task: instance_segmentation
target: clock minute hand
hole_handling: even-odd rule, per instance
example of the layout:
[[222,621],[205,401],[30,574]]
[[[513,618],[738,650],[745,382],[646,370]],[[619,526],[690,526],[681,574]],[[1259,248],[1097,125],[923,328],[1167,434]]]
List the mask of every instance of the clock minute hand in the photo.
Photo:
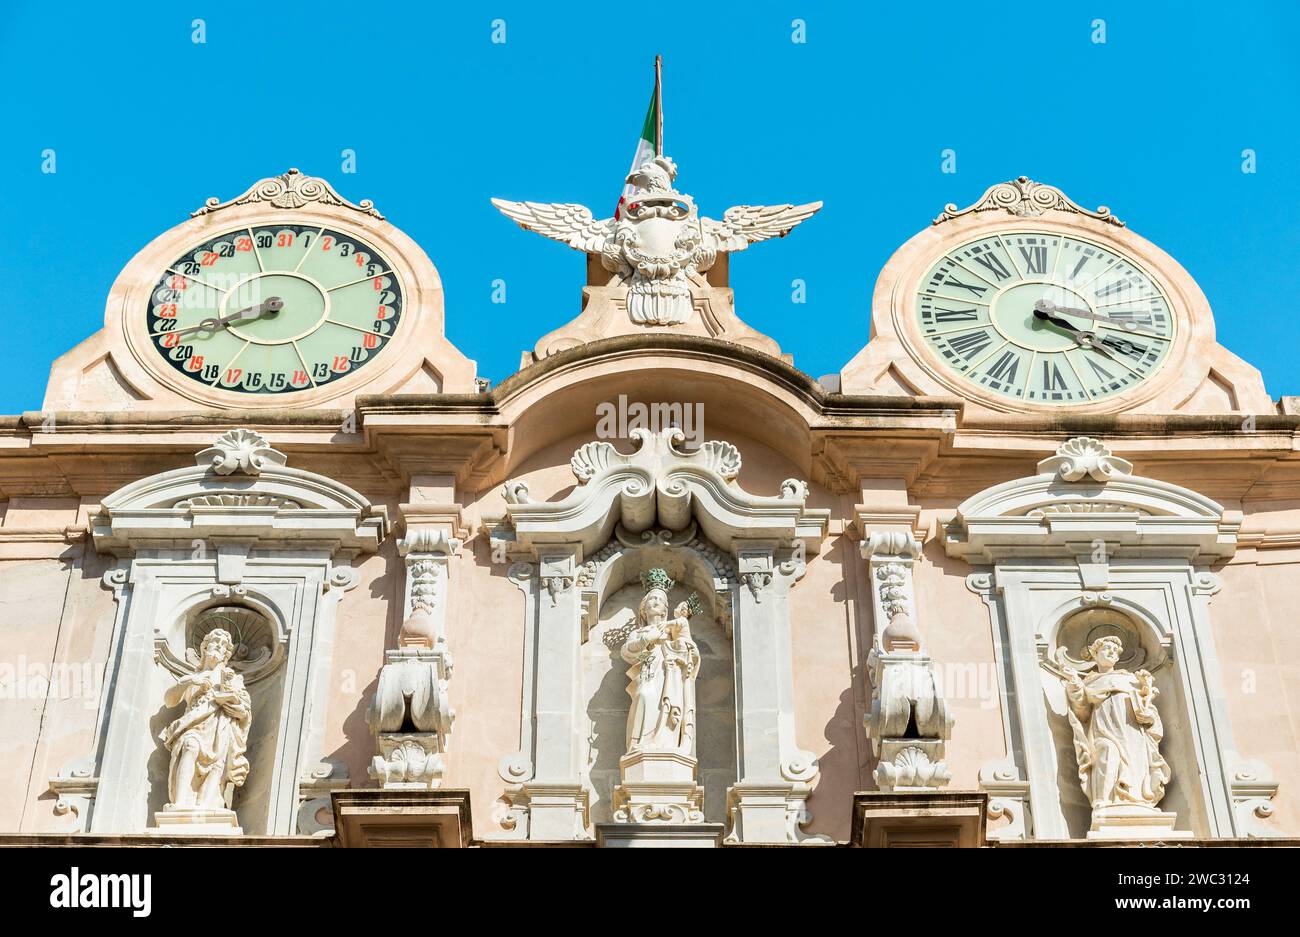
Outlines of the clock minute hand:
[[1130,331],[1136,330],[1133,323],[1121,321],[1098,314],[1087,309],[1059,306],[1046,299],[1038,301],[1035,305],[1035,315],[1041,310],[1046,313],[1058,313],[1090,319],[1092,321],[1120,327]]
[[267,314],[276,315],[283,307],[283,299],[273,296],[261,303],[242,309],[223,317],[211,317],[203,320],[198,325],[179,330],[174,334],[182,334],[193,331],[202,330],[214,331],[225,326],[248,319],[255,319]]

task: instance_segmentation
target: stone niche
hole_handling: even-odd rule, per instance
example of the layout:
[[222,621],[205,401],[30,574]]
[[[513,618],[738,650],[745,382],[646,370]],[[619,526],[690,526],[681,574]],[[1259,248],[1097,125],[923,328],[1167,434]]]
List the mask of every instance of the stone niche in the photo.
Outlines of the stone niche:
[[96,782],[87,809],[88,832],[137,833],[153,828],[168,797],[169,750],[158,735],[186,709],[166,703],[165,694],[196,669],[198,647],[206,633],[220,627],[234,639],[229,667],[242,677],[252,713],[247,742],[248,773],[241,786],[232,784],[223,793],[244,834],[317,833],[318,804],[309,803],[324,787],[344,783],[323,760],[322,741],[336,613],[341,597],[359,580],[351,564],[358,556],[375,552],[386,531],[386,517],[359,494],[327,477],[285,466],[286,458],[256,432],[232,429],[196,455],[195,465],[138,480],[105,498],[91,525],[95,549],[118,560],[103,578],[117,600],[107,687],[100,705],[98,737],[88,765]]
[[1067,611],[1050,631],[1041,669],[1043,699],[1046,703],[1047,719],[1057,757],[1057,782],[1061,795],[1060,808],[1070,839],[1086,839],[1093,825],[1092,810],[1080,784],[1064,684],[1050,668],[1052,659],[1064,655],[1066,660],[1084,663],[1088,646],[1103,636],[1115,636],[1124,647],[1116,668],[1135,672],[1145,669],[1153,674],[1163,731],[1160,752],[1172,771],[1158,809],[1175,815],[1181,831],[1193,824],[1203,828],[1207,824],[1199,797],[1190,790],[1201,776],[1196,754],[1188,733],[1190,723],[1177,670],[1169,659],[1170,641],[1162,641],[1159,632],[1139,614],[1136,608],[1115,603],[1111,597],[1097,596],[1082,601],[1079,608]]
[[[723,815],[728,843],[822,843],[826,838],[808,834],[808,802],[820,774],[815,755],[796,744],[790,611],[792,589],[825,539],[830,512],[807,506],[808,487],[798,478],[782,481],[778,495],[753,495],[738,485],[742,457],[735,445],[709,440],[691,452],[680,449],[682,431],[669,427],[658,434],[634,430],[629,454],[602,440],[585,443],[570,460],[578,486],[560,501],[533,502],[524,483],[506,483],[507,515],[491,531],[493,548],[512,561],[507,577],[523,592],[523,700],[519,749],[502,758],[498,771],[506,786],[500,823],[502,838],[545,840],[623,839],[627,832],[592,820],[614,806],[613,777],[623,767],[618,797],[659,845],[664,825],[674,825],[694,844],[717,839],[725,827],[708,820]],[[613,646],[618,630],[627,627],[635,596],[627,588],[644,574],[675,580],[660,596],[666,605],[696,592],[699,636],[710,651],[698,678],[702,700],[697,750],[703,765],[684,755],[674,729],[634,751],[622,746],[628,723],[628,666]],[[727,748],[728,708],[732,715],[734,751]],[[728,653],[734,700],[724,688]],[[661,619],[663,634],[681,628]],[[725,814],[716,798],[725,785]]]
[[675,607],[693,595],[714,593],[716,601],[701,600],[701,609],[690,618],[691,636],[699,648],[701,660],[695,690],[696,781],[703,789],[703,820],[721,825],[727,821],[727,791],[736,781],[736,723],[734,670],[726,596],[714,592],[712,570],[700,574],[701,556],[690,549],[666,547],[637,549],[631,556],[620,553],[596,621],[587,632],[582,648],[583,676],[583,702],[592,728],[587,740],[588,775],[592,792],[590,814],[593,825],[615,821],[617,790],[621,780],[620,763],[626,748],[626,730],[630,704],[628,666],[619,653],[636,621],[637,609],[645,591],[638,582],[639,574],[654,566],[672,571],[677,584],[669,593],[669,607]]
[[[227,790],[228,805],[239,819],[239,830],[256,836],[268,832],[283,705],[287,632],[274,608],[248,595],[246,589],[236,589],[234,599],[224,594],[203,601],[156,628],[154,690],[159,700],[169,685],[193,670],[203,638],[217,628],[230,634],[235,644],[229,666],[242,677],[251,700],[252,719],[245,752],[251,768],[245,785]],[[158,818],[169,799],[170,751],[157,740],[165,728],[183,712],[183,707],[160,706],[149,722],[149,733],[156,746],[148,761],[149,815]],[[182,826],[168,826],[168,832],[184,833],[192,831]],[[172,649],[184,649],[178,657]]]
[[[1212,569],[1234,554],[1242,516],[1191,490],[1133,473],[1133,467],[1098,439],[1076,436],[1040,462],[1035,475],[998,484],[965,500],[945,530],[945,552],[976,567],[965,584],[986,603],[997,658],[1000,696],[1010,702],[1002,722],[1008,758],[980,770],[981,784],[991,795],[990,816],[1011,821],[994,838],[1075,839],[1089,837],[1149,839],[1278,835],[1258,821],[1277,786],[1259,782],[1266,770],[1237,750],[1222,688],[1223,676],[1210,624],[1211,600],[1222,584]],[[1085,798],[1064,683],[1099,664],[1083,651],[1107,636],[1119,641],[1119,660],[1111,665],[1158,691],[1151,697],[1164,731],[1157,747],[1171,774],[1155,806],[1146,792],[1129,800],[1163,816],[1107,823],[1115,805],[1101,803],[1099,818]]]

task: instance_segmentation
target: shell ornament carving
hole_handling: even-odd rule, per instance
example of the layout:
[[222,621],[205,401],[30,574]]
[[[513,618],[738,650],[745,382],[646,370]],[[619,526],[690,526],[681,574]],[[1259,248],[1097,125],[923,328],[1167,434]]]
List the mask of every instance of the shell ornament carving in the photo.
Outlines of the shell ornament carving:
[[212,447],[200,451],[195,457],[197,466],[205,466],[218,475],[242,474],[257,475],[268,467],[283,467],[287,461],[285,455],[272,448],[267,439],[254,431],[240,428],[228,432],[219,437]]

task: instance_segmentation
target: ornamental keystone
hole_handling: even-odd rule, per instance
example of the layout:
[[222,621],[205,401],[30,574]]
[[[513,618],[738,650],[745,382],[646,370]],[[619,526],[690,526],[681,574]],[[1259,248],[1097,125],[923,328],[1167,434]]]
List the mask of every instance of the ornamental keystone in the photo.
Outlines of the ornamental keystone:
[[1043,474],[1055,473],[1064,481],[1074,482],[1090,477],[1096,481],[1105,482],[1118,475],[1130,475],[1133,468],[1131,463],[1112,454],[1111,450],[1098,439],[1090,437],[1074,437],[1060,446],[1055,455],[1038,462],[1038,473]]
[[267,439],[254,431],[240,428],[227,432],[217,439],[214,445],[196,454],[196,464],[201,467],[208,467],[215,473],[222,476],[238,473],[257,476],[267,466],[283,467],[287,461],[286,456],[271,447]]

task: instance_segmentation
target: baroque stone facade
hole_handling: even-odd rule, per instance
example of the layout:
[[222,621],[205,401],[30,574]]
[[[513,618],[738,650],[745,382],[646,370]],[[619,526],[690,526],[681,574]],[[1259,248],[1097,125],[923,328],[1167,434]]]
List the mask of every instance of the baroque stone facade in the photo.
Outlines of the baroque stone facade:
[[677,187],[677,165],[660,154],[627,178],[632,192],[616,219],[598,220],[579,204],[495,201],[510,219],[589,255],[581,314],[536,338],[517,373],[491,388],[443,334],[443,294],[434,264],[375,208],[295,170],[203,207],[134,256],[110,291],[104,328],[54,362],[43,410],[7,419],[0,468],[0,639],[1,832],[9,842],[68,834],[144,842],[708,846],[1284,839],[1300,828],[1294,565],[1300,564],[1300,404],[1268,396],[1257,371],[1215,342],[1212,310],[1187,271],[1112,216],[1024,178],[993,186],[967,209],[951,205],[892,256],[876,283],[870,339],[837,376],[815,381],[737,315],[728,275],[730,255],[813,219],[820,204],[731,207],[715,222]]

